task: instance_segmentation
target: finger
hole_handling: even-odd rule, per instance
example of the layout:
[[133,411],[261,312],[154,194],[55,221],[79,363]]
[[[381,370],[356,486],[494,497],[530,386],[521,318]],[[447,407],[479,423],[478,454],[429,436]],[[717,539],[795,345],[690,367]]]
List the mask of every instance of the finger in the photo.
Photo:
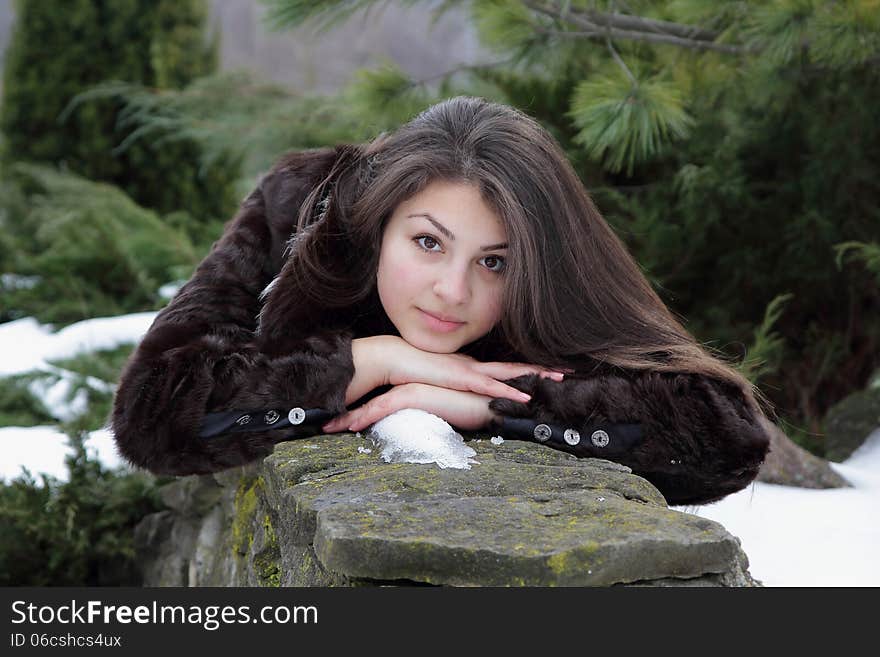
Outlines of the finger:
[[473,392],[484,396],[508,398],[521,403],[528,402],[531,398],[530,394],[511,385],[502,382],[488,375],[476,375],[472,372],[464,372],[461,376],[452,377],[447,387],[468,392]]
[[407,406],[400,388],[393,388],[392,390],[372,399],[360,407],[350,412],[348,420],[348,431],[361,431],[398,410]]
[[350,413],[347,412],[340,415],[323,425],[322,430],[327,433],[335,433],[346,429],[350,421]]
[[369,427],[385,417],[392,412],[383,413],[373,408],[363,408],[352,414],[348,422],[348,430],[356,432],[361,431]]
[[525,403],[531,400],[531,395],[514,387],[490,378],[485,381],[483,385],[470,389],[474,392],[496,398],[505,398],[520,403]]
[[536,374],[543,378],[551,378],[558,381],[562,381],[565,373],[540,366],[506,362],[487,362],[472,366],[473,369],[487,375],[500,380],[509,379],[528,374]]

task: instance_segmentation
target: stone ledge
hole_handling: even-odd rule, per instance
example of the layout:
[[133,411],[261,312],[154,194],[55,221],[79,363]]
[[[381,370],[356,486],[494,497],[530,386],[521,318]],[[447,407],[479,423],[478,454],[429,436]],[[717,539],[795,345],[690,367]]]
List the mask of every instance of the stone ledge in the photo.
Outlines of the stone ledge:
[[[478,462],[469,469],[441,469],[436,464],[384,463],[375,447],[371,453],[358,452],[358,447],[373,447],[369,439],[343,433],[282,443],[261,464],[171,484],[201,500],[218,499],[214,506],[184,504],[175,493],[176,509],[143,523],[141,553],[155,560],[158,556],[176,565],[158,581],[146,581],[147,585],[214,585],[351,586],[374,585],[535,586],[680,585],[749,586],[758,584],[747,574],[748,561],[737,540],[716,522],[668,508],[661,494],[651,484],[620,464],[594,459],[583,459],[531,442],[507,441],[497,446],[486,440],[470,440]],[[187,572],[187,581],[173,582],[174,575]],[[201,524],[192,514],[195,508],[203,513]],[[148,562],[145,572],[162,572]]]

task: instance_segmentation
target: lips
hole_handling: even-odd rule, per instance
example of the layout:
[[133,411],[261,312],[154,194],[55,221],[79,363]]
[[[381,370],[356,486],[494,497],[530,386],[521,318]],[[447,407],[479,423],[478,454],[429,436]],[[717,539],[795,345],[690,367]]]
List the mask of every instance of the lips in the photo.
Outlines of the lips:
[[438,317],[423,310],[419,309],[423,322],[424,327],[430,331],[438,333],[451,333],[457,331],[463,327],[466,323],[457,321],[449,321],[438,318]]
[[465,322],[452,317],[434,313],[420,309],[423,312],[439,320],[446,322],[454,323],[458,323],[460,324]]

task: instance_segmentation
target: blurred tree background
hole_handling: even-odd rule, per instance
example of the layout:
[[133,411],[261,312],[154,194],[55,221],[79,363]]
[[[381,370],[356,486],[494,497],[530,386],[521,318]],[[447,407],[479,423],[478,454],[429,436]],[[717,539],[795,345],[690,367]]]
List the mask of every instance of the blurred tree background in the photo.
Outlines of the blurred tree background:
[[[305,94],[243,73],[215,73],[214,45],[204,37],[204,3],[77,0],[64,7],[19,2],[15,39],[7,56],[0,120],[4,142],[0,178],[0,293],[0,322],[27,316],[62,324],[100,315],[155,309],[165,302],[156,292],[162,284],[186,278],[235,209],[228,199],[239,198],[283,151],[366,139],[396,127],[432,103],[455,94],[479,95],[519,107],[542,122],[558,139],[603,213],[631,250],[660,295],[698,339],[736,363],[773,400],[788,436],[820,456],[825,455],[824,424],[829,408],[867,385],[880,368],[880,184],[875,153],[880,152],[880,130],[874,116],[880,103],[880,4],[875,0],[491,0],[404,0],[399,6],[430,5],[438,14],[464,7],[492,62],[450,68],[444,75],[414,80],[392,64],[360,71],[351,84],[334,95]],[[385,4],[376,0],[264,0],[275,28],[329,30],[360,11]],[[17,381],[0,400],[37,421],[42,411]]]
[[[187,277],[234,210],[239,164],[233,158],[206,161],[197,142],[154,130],[151,139],[135,139],[140,120],[125,113],[118,98],[88,96],[95,85],[114,80],[141,85],[157,94],[181,89],[216,70],[216,44],[206,37],[207,4],[202,0],[72,0],[64,4],[17,1],[13,39],[5,54],[3,96],[0,110],[0,323],[29,316],[61,326],[87,318],[156,309],[166,302],[159,290],[164,284]],[[50,364],[51,370],[0,378],[0,426],[24,426],[55,423],[68,435],[72,448],[66,481],[44,476],[38,481],[28,473],[0,488],[0,585],[87,585],[140,583],[131,530],[144,515],[160,508],[153,476],[114,473],[89,456],[84,444],[89,432],[102,428],[109,413],[113,386],[132,347],[128,345]],[[41,393],[62,379],[69,385],[69,402],[80,394],[85,409],[74,417],[61,417],[41,399]]]

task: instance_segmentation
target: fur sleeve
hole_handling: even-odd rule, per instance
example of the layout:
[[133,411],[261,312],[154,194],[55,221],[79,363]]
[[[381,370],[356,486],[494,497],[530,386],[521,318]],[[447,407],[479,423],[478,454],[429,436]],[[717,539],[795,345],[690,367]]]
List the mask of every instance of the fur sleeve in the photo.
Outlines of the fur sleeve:
[[280,432],[238,433],[206,439],[197,436],[204,413],[236,409],[321,407],[338,412],[344,410],[345,392],[354,374],[350,332],[316,333],[289,349],[268,351],[269,346],[257,341],[256,333],[261,293],[277,272],[284,243],[289,238],[300,206],[313,183],[308,171],[318,172],[327,152],[316,151],[284,158],[245,201],[218,241],[174,299],[161,311],[128,362],[119,381],[110,422],[120,454],[135,465],[159,474],[200,474],[246,463],[269,453]]
[[[490,401],[490,408],[503,415],[568,426],[583,432],[587,426],[598,423],[638,423],[642,426],[643,440],[625,454],[614,458],[656,486],[671,505],[706,504],[742,489],[756,477],[769,446],[769,437],[761,424],[760,410],[752,411],[741,391],[730,384],[700,375],[653,372],[631,372],[588,377],[571,377],[559,382],[529,374],[506,382],[532,395],[527,405],[500,398]],[[596,456],[579,445],[568,450],[579,456]]]

